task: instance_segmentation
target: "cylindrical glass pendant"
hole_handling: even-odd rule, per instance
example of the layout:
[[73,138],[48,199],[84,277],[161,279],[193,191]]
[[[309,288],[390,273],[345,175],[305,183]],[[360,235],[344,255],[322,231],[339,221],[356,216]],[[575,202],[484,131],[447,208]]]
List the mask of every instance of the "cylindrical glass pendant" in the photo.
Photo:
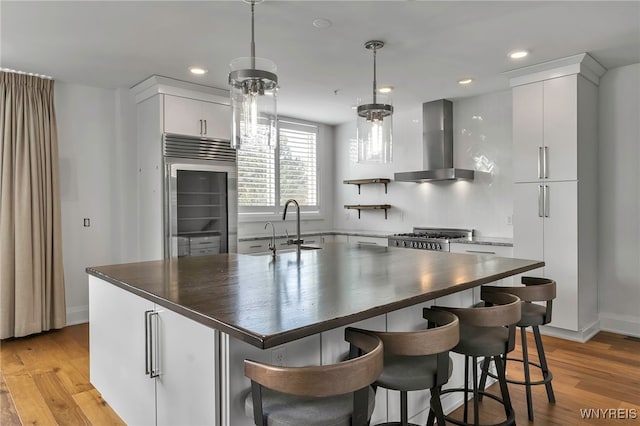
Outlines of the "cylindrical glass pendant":
[[277,141],[277,84],[276,67],[273,62],[262,58],[239,58],[232,61],[229,77],[232,113],[232,135],[231,146],[237,149],[257,151],[276,149]]
[[383,97],[378,96],[378,103],[360,104],[358,108],[357,133],[357,141],[358,163],[388,163],[392,162],[392,117],[393,107],[388,103],[384,103]]

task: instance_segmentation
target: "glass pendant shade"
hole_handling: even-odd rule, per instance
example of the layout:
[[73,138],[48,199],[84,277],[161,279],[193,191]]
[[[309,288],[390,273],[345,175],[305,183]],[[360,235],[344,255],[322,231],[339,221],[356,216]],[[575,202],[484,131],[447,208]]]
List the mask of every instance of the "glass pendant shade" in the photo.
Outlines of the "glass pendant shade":
[[392,162],[392,135],[393,131],[392,116],[393,107],[388,103],[384,101],[383,97],[379,95],[377,100],[385,103],[372,103],[358,105],[357,133],[357,151],[359,163],[388,163]]
[[264,0],[243,0],[251,5],[251,56],[234,59],[230,65],[229,81],[232,112],[232,131],[231,146],[236,149],[255,151],[275,150],[277,143],[277,93],[278,83],[275,64],[271,60],[255,57],[254,11],[255,5]]
[[273,62],[262,58],[247,58],[236,58],[231,64],[231,70],[229,77],[232,114],[232,135],[231,146],[238,149],[257,151],[276,149],[277,141],[277,86],[276,67]]
[[357,161],[360,163],[376,163],[380,164],[392,162],[392,121],[393,107],[390,102],[388,96],[377,93],[376,70],[376,51],[384,46],[384,42],[377,40],[373,40],[365,43],[365,48],[373,51],[373,83],[372,100],[369,102],[358,102],[357,113]]

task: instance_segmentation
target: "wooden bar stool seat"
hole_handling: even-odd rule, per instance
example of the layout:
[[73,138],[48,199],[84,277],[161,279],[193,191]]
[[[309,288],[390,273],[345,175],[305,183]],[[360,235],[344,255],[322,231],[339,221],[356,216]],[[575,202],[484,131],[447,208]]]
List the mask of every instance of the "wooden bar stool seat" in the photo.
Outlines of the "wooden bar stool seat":
[[350,342],[353,354],[357,348],[364,355],[335,364],[319,366],[297,367],[284,367],[265,364],[250,360],[245,360],[244,365],[245,376],[251,380],[251,390],[245,399],[245,412],[259,426],[290,426],[294,425],[325,426],[334,426],[367,425],[373,412],[375,400],[375,392],[371,385],[379,377],[383,367],[383,343],[378,337],[370,333],[347,329],[345,333],[345,340]]
[[[516,296],[505,293],[495,292],[481,295],[487,306],[470,308],[464,308],[433,306],[432,309],[443,310],[453,313],[458,316],[460,323],[460,342],[451,351],[465,355],[465,378],[464,387],[442,390],[442,394],[458,392],[463,392],[464,409],[462,420],[456,419],[449,415],[445,417],[446,421],[459,425],[479,425],[479,403],[482,395],[494,400],[503,406],[505,414],[505,420],[497,425],[510,425],[515,424],[515,415],[508,392],[507,383],[503,366],[503,356],[514,349],[515,343],[515,324],[521,320],[521,300]],[[501,392],[501,397],[484,392],[478,385],[478,357],[493,360],[496,364],[497,376]],[[468,395],[471,391],[473,395],[473,423],[469,423],[468,406]],[[469,387],[469,362],[472,366],[472,388]],[[428,424],[432,424],[431,417]]]
[[[520,328],[523,358],[505,358],[505,367],[507,360],[523,363],[524,375],[524,381],[508,379],[506,382],[525,386],[529,421],[534,421],[531,385],[545,385],[549,403],[555,403],[555,397],[551,382],[553,377],[548,368],[540,334],[539,326],[550,323],[552,315],[552,301],[556,296],[556,281],[547,278],[523,277],[521,281],[524,286],[511,287],[493,286],[483,286],[481,292],[485,294],[500,292],[516,295],[522,300],[521,307],[522,315],[521,319],[516,325]],[[539,363],[529,361],[526,334],[526,327],[532,327],[538,354]],[[490,360],[485,360],[482,369],[481,389],[485,388],[486,376],[497,377],[488,371]],[[531,380],[530,365],[538,368],[542,374],[542,380]],[[531,302],[545,302],[544,306]]]
[[384,423],[384,425],[413,425],[408,422],[408,415],[407,392],[427,389],[431,390],[430,416],[438,418],[438,424],[444,426],[444,417],[440,400],[440,391],[442,387],[448,380],[452,372],[452,363],[448,351],[459,342],[459,323],[456,315],[443,311],[434,311],[425,307],[423,314],[429,328],[422,330],[406,332],[372,332],[381,339],[384,345],[384,368],[375,385],[388,389],[400,391],[401,422]]

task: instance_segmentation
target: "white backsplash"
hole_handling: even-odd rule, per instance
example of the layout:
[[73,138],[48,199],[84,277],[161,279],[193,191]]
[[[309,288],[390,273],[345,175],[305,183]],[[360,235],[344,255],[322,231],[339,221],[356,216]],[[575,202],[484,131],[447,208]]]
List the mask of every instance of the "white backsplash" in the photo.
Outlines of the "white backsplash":
[[[352,161],[355,132],[355,121],[338,126],[335,133],[335,167],[336,175],[334,228],[349,230],[376,230],[394,232],[410,231],[413,226],[458,227],[476,229],[478,235],[488,236],[511,237],[513,233],[510,223],[512,212],[512,106],[511,91],[505,91],[453,101],[454,151],[454,166],[458,168],[475,169],[477,174],[474,181],[441,182],[423,183],[391,182],[388,186],[388,194],[384,193],[384,185],[363,185],[359,196],[356,186],[341,184],[344,179],[387,177],[392,179],[395,172],[422,170],[422,104],[407,108],[396,104],[394,117],[393,163],[386,165],[371,165],[357,164]],[[362,211],[360,220],[356,210],[345,210],[343,204],[392,204],[386,221],[382,210]]]

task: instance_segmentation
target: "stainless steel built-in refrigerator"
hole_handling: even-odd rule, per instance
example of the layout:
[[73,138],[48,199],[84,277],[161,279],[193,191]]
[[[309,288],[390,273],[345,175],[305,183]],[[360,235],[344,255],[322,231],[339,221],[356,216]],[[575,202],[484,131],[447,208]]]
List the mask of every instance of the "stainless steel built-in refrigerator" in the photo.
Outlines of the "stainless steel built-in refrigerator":
[[164,138],[165,168],[165,257],[175,257],[196,256],[232,252],[237,252],[237,171],[236,154],[227,141],[206,140],[166,134]]

